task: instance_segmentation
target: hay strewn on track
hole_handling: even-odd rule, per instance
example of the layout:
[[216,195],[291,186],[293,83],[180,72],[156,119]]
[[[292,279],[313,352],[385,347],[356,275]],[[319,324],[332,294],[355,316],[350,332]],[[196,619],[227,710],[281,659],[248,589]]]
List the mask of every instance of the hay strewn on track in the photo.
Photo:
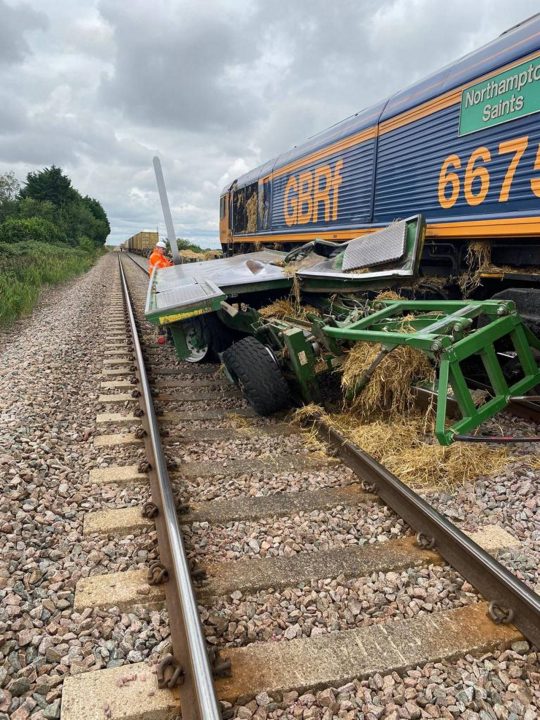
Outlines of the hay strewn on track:
[[[351,410],[364,418],[370,418],[375,413],[386,411],[392,416],[401,416],[414,406],[414,396],[412,388],[414,382],[423,381],[433,382],[435,372],[429,360],[423,352],[404,346],[399,346],[387,354],[374,371],[368,382],[350,403]],[[381,351],[381,346],[370,343],[356,343],[349,352],[343,364],[342,386],[346,392],[352,391]]]
[[448,447],[440,446],[433,434],[433,421],[430,415],[411,414],[404,418],[383,418],[370,421],[363,421],[352,413],[326,414],[320,406],[310,405],[296,411],[295,420],[304,421],[314,414],[322,416],[326,422],[380,462],[404,482],[412,487],[454,486],[481,476],[497,473],[507,465],[510,459],[507,448],[456,443]]

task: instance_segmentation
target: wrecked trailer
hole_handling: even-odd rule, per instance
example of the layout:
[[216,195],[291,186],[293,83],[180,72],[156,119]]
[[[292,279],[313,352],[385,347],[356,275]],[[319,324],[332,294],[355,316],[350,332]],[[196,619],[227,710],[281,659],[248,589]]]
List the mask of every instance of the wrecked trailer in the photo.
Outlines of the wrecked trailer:
[[[292,400],[299,403],[320,402],[323,377],[338,371],[350,349],[358,342],[380,345],[380,353],[350,390],[351,396],[362,392],[377,364],[389,353],[404,345],[425,354],[437,372],[433,390],[437,399],[435,435],[441,444],[449,445],[506,407],[513,397],[524,395],[540,383],[540,370],[535,355],[540,349],[540,342],[518,314],[512,300],[459,300],[425,299],[425,288],[418,272],[425,234],[425,221],[419,214],[366,236],[341,244],[315,240],[289,253],[268,250],[216,260],[155,270],[150,279],[145,314],[152,323],[168,327],[179,359],[194,363],[214,357],[221,360],[231,381],[239,385],[249,403],[263,416],[288,407]],[[480,404],[474,399],[462,367],[472,360],[481,366],[490,391]],[[274,314],[264,311],[272,302],[292,296],[293,312]],[[379,292],[398,287],[404,297],[384,299]],[[450,395],[459,409],[458,417],[448,418],[447,408]],[[505,365],[509,351],[513,358],[512,372],[508,374]],[[497,350],[505,348],[504,359]]]

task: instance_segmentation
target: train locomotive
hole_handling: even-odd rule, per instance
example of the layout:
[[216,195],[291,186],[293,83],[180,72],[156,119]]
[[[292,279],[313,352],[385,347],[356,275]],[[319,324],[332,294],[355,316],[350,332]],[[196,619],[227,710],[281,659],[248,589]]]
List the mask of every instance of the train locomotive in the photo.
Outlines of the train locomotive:
[[[479,256],[483,278],[475,296],[488,296],[510,287],[534,287],[539,285],[540,248],[540,14],[507,31],[492,42],[403,91],[347,119],[236,179],[220,197],[220,241],[224,252],[232,254],[260,247],[288,250],[313,240],[345,241],[370,233],[400,218],[421,212],[426,220],[426,234],[419,275],[458,279]],[[449,282],[455,296],[462,293],[457,284]],[[540,315],[540,300],[533,302]]]

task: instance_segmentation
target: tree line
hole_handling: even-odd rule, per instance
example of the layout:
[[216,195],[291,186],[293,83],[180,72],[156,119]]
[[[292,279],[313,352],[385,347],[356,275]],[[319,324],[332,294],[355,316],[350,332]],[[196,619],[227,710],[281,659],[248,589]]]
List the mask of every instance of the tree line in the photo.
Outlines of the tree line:
[[110,226],[106,213],[98,200],[81,194],[73,187],[70,179],[57,167],[53,166],[29,173],[22,187],[12,171],[0,176],[0,243],[11,244],[25,242],[36,242],[77,247],[90,251],[103,245],[110,232]]

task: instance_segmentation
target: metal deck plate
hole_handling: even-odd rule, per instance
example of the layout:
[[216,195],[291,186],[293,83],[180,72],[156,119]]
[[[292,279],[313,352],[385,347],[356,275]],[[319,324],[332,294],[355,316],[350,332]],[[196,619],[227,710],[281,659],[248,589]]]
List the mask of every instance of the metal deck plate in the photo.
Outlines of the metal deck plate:
[[391,225],[384,229],[351,241],[347,245],[343,258],[342,271],[357,270],[364,268],[372,268],[384,264],[401,260],[405,254],[406,246],[406,221],[401,221]]
[[213,282],[206,280],[199,281],[195,279],[193,282],[169,289],[165,291],[157,293],[155,297],[155,311],[164,312],[172,309],[181,308],[183,309],[209,302],[214,299],[223,298],[224,294]]
[[195,281],[210,280],[224,290],[233,286],[278,280],[282,280],[287,277],[281,267],[269,264],[285,257],[286,253],[275,251],[264,250],[257,252],[238,255],[228,258],[192,263],[187,263],[159,270],[156,275],[155,289],[158,294],[174,289],[179,289]]

